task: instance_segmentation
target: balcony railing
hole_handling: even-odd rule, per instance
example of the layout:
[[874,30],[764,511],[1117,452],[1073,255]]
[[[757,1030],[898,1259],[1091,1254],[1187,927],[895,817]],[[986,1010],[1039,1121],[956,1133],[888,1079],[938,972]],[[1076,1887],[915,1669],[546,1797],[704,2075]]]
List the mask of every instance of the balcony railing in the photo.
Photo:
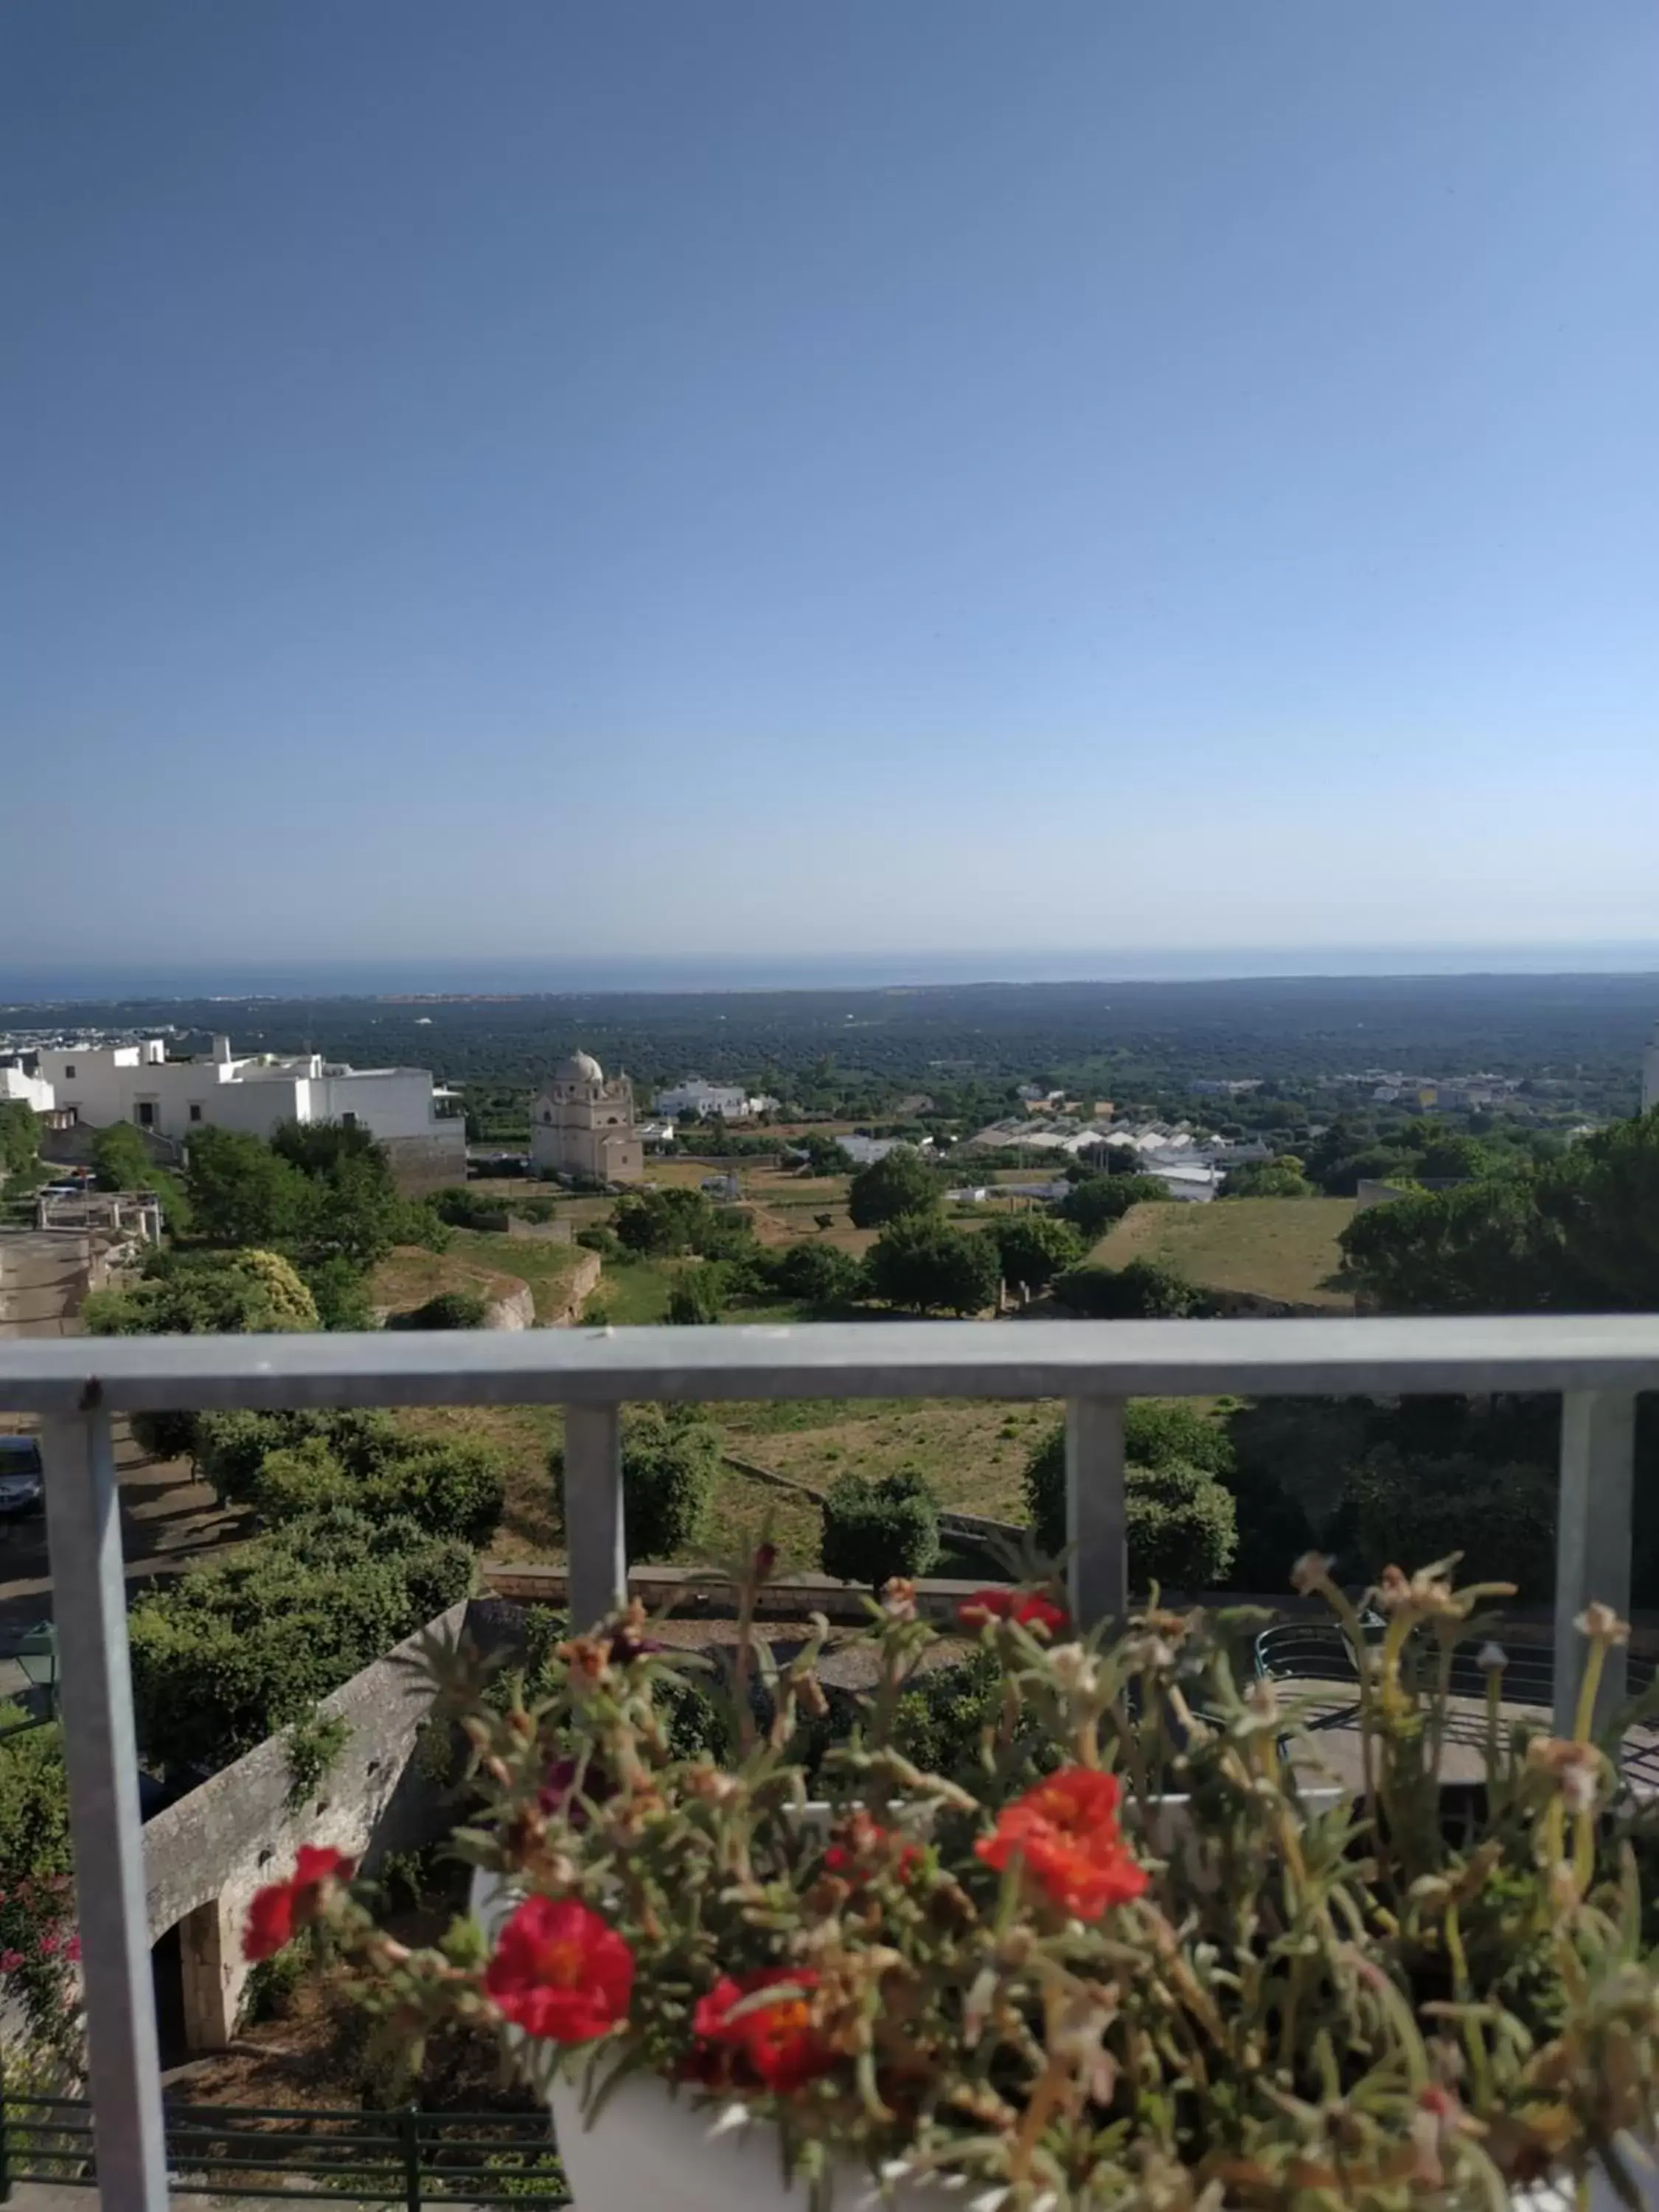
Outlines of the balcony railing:
[[[1582,1663],[1573,1620],[1592,1596],[1628,1611],[1635,1396],[1659,1383],[1659,1316],[1144,1322],[897,1323],[629,1331],[82,1340],[0,1343],[0,1411],[39,1414],[44,1425],[48,1515],[100,2194],[106,2208],[162,2212],[167,2195],[111,1417],[137,1411],[556,1402],[564,1405],[571,1611],[585,1621],[606,1611],[626,1583],[619,1419],[626,1401],[943,1396],[1065,1400],[1071,1595],[1080,1623],[1120,1616],[1126,1606],[1123,1404],[1133,1395],[1563,1393],[1554,1650],[1557,1726],[1572,1713]],[[1623,1695],[1623,1669],[1609,1667],[1602,1692],[1610,1704]]]

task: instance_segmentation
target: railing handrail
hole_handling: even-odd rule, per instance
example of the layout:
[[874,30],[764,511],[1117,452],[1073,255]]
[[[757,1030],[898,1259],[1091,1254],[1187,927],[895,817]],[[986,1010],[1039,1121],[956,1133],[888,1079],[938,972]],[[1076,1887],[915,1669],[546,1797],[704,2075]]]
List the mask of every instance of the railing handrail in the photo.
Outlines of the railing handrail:
[[541,1401],[605,1406],[638,1397],[666,1400],[914,1396],[1051,1397],[1247,1394],[1332,1395],[1372,1390],[1411,1394],[1659,1389],[1659,1315],[1527,1316],[1486,1317],[1247,1318],[1207,1321],[882,1322],[732,1327],[21,1340],[0,1344],[0,1411],[55,1413],[243,1407]]

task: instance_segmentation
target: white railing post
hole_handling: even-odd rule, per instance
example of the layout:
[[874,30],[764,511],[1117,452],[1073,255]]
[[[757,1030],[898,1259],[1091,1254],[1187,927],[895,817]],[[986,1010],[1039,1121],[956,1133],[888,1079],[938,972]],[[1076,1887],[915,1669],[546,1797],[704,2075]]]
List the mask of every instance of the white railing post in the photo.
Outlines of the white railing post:
[[43,1432],[48,1536],[61,1676],[60,1696],[74,1856],[75,1887],[87,2012],[91,2097],[100,2202],[116,2212],[165,2212],[168,2202],[125,1614],[126,1595],[109,1415],[97,1407],[46,1421]]
[[[1589,1646],[1573,1623],[1590,1601],[1602,1601],[1626,1618],[1630,1609],[1635,1397],[1626,1391],[1576,1391],[1563,1396],[1554,1636],[1554,1725],[1558,1735],[1571,1735]],[[1609,1720],[1626,1695],[1626,1652],[1619,1647],[1608,1652],[1597,1699],[1596,1727]]]
[[1122,1621],[1127,1611],[1127,1530],[1124,1486],[1124,1401],[1119,1399],[1078,1396],[1067,1401],[1066,1421],[1066,1535],[1069,1550],[1068,1574],[1073,1614],[1079,1629],[1085,1632],[1104,1620]]
[[627,1591],[627,1565],[620,1438],[620,1407],[614,1404],[569,1404],[565,1410],[564,1481],[569,1608],[573,1632],[584,1633],[622,1601]]

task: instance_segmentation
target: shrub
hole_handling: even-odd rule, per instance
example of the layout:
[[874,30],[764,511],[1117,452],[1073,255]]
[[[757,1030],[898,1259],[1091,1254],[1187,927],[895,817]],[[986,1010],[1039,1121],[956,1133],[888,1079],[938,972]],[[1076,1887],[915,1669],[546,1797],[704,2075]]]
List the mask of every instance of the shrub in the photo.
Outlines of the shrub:
[[[640,1560],[665,1560],[696,1546],[702,1540],[721,1455],[720,1439],[714,1429],[689,1413],[654,1407],[629,1409],[623,1418],[622,1447],[625,1526],[629,1558]],[[565,1528],[563,1447],[556,1445],[550,1455],[561,1528]]]
[[245,1412],[202,1415],[198,1430],[202,1476],[224,1501],[252,1503],[270,1519],[287,1519],[332,1502],[350,1503],[366,1514],[408,1517],[433,1535],[459,1538],[477,1547],[488,1540],[499,1522],[505,1490],[500,1458],[489,1446],[471,1440],[426,1438],[402,1429],[392,1417],[380,1412],[295,1410],[264,1414]]
[[1058,1277],[1053,1285],[1055,1297],[1075,1313],[1087,1317],[1133,1319],[1186,1317],[1197,1311],[1202,1301],[1199,1291],[1178,1272],[1153,1261],[1138,1258],[1120,1269],[1100,1266],[1082,1266]]
[[147,1757],[167,1769],[222,1767],[275,1732],[309,1716],[319,1700],[465,1594],[471,1585],[473,1559],[465,1545],[430,1535],[405,1518],[376,1523],[351,1510],[338,1508],[303,1516],[244,1547],[228,1560],[192,1569],[135,1604],[129,1620],[134,1698],[141,1745]]
[[598,1253],[605,1259],[615,1260],[623,1249],[619,1239],[612,1230],[603,1224],[596,1224],[577,1231],[574,1240],[577,1245]]
[[475,1329],[484,1326],[489,1302],[483,1293],[463,1290],[451,1290],[436,1293],[423,1304],[393,1316],[390,1325],[400,1330],[447,1330]]
[[314,1302],[320,1328],[327,1331],[368,1331],[378,1325],[369,1291],[368,1279],[364,1271],[345,1256],[337,1255],[313,1265],[303,1270],[303,1279]]
[[942,1205],[942,1186],[938,1176],[919,1152],[909,1146],[899,1146],[858,1172],[852,1179],[848,1200],[849,1215],[856,1227],[879,1228],[902,1217],[937,1213]]
[[676,1325],[709,1325],[720,1322],[726,1288],[726,1270],[720,1263],[701,1262],[682,1270],[672,1285],[666,1311],[667,1322]]
[[821,1561],[824,1572],[878,1590],[890,1576],[922,1576],[933,1567],[940,1554],[938,1504],[925,1480],[918,1474],[902,1471],[876,1480],[852,1471],[837,1477],[823,1502]]
[[129,1418],[131,1433],[140,1449],[150,1458],[164,1461],[198,1458],[200,1416],[190,1413],[175,1411],[155,1413],[136,1413]]
[[318,1328],[316,1306],[292,1265],[274,1253],[250,1249],[222,1254],[151,1253],[143,1278],[129,1288],[96,1291],[83,1303],[82,1317],[88,1333],[94,1335],[138,1335],[302,1331]]
[[1368,1577],[1403,1558],[1443,1558],[1457,1552],[1473,1578],[1514,1581],[1521,1602],[1547,1601],[1554,1589],[1559,1481],[1552,1467],[1523,1463],[1496,1465],[1466,1453],[1416,1456],[1382,1443],[1350,1471],[1328,1536],[1346,1581]]
[[264,1456],[252,1482],[252,1504],[266,1521],[289,1521],[304,1513],[349,1504],[355,1486],[321,1437],[312,1437],[292,1447],[273,1450]]
[[649,1256],[667,1256],[705,1250],[716,1234],[715,1211],[705,1193],[672,1186],[663,1189],[627,1193],[617,1202],[612,1224],[620,1243],[634,1253]]

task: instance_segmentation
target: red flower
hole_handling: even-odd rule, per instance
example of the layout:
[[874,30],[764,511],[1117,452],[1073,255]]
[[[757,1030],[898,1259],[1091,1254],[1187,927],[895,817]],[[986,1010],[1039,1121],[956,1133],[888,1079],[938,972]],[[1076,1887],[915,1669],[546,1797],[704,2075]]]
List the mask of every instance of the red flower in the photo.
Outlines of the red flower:
[[1003,1808],[993,1835],[975,1843],[975,1853],[988,1864],[1000,1871],[1018,1855],[1030,1880],[1054,1903],[1075,1917],[1095,1920],[1109,1908],[1141,1895],[1148,1879],[1125,1844],[1116,1820],[1120,1787],[1115,1776],[1074,1767],[1053,1775]]
[[628,1943],[599,1916],[575,1899],[532,1896],[518,1907],[502,1928],[485,1975],[485,1990],[504,2016],[533,2037],[563,2044],[578,2044],[600,2038],[628,2016],[635,1961]]
[[957,1621],[963,1629],[976,1630],[994,1620],[1008,1620],[1028,1628],[1042,1629],[1053,1637],[1069,1627],[1069,1618],[1065,1610],[1039,1591],[990,1587],[978,1590],[958,1608]]
[[[817,2034],[807,1996],[819,1978],[813,1972],[784,1966],[763,1970],[736,1979],[725,1976],[697,2002],[693,2024],[695,2035],[704,2044],[729,2050],[761,2084],[785,2094],[830,2069],[835,2057]],[[793,1993],[773,2002],[737,2010],[747,1998],[765,1989],[787,1984]]]
[[861,1808],[851,1813],[842,1827],[839,1839],[830,1844],[824,1854],[825,1871],[855,1882],[865,1881],[889,1867],[902,1882],[906,1880],[922,1859],[922,1848],[877,1822]]
[[317,1918],[325,1889],[336,1881],[349,1879],[354,1862],[333,1848],[307,1845],[298,1850],[294,1875],[286,1881],[262,1887],[251,1900],[243,1940],[244,1956],[252,1962],[262,1960],[283,1948],[297,1932]]

